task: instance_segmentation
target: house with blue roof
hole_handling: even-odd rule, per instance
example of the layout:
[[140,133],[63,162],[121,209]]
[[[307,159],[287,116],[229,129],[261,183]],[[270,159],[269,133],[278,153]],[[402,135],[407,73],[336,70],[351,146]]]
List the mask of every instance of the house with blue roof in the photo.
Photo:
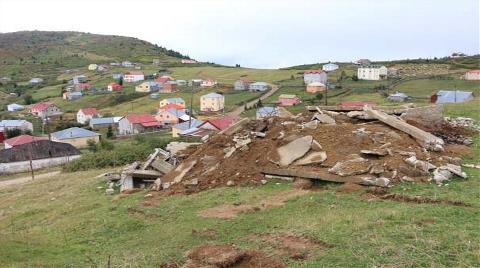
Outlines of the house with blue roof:
[[101,134],[85,129],[77,127],[74,127],[51,133],[51,140],[53,141],[71,144],[77,148],[87,147],[88,140],[92,140],[96,142],[99,142]]
[[33,125],[31,122],[24,120],[1,120],[0,123],[0,132],[5,132],[8,130],[18,129],[23,132],[33,132]]
[[200,125],[204,123],[204,121],[198,119],[192,118],[192,120],[191,121],[187,121],[180,123],[176,124],[173,126],[172,127],[172,137],[179,137],[179,134],[182,133],[182,132],[192,128],[196,128],[200,126]]
[[93,130],[97,130],[106,129],[110,126],[114,129],[118,128],[118,126],[119,122],[122,117],[100,117],[98,118],[93,118],[89,120],[89,125]]
[[449,103],[453,103],[466,102],[472,100],[473,100],[474,97],[473,92],[468,91],[452,90],[439,90],[439,91],[431,96],[431,102],[436,104]]
[[260,119],[277,116],[279,115],[279,109],[276,107],[262,107],[258,109],[257,110],[256,115],[256,119]]

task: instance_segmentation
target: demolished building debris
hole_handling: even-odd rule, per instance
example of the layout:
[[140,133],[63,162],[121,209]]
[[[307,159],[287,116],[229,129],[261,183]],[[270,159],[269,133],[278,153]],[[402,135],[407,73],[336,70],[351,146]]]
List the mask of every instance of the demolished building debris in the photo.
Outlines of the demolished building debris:
[[[174,153],[157,148],[143,164],[132,165],[122,170],[121,175],[113,176],[118,180],[122,190],[151,185],[153,189],[164,194],[191,193],[222,186],[262,184],[271,178],[320,180],[341,183],[351,183],[369,186],[388,187],[395,183],[416,181],[425,182],[433,180],[440,184],[456,175],[466,179],[466,175],[461,169],[458,150],[451,150],[451,146],[466,146],[457,144],[453,145],[427,131],[406,122],[397,116],[412,108],[388,108],[388,112],[367,107],[355,111],[367,115],[367,119],[349,116],[350,111],[345,111],[335,108],[333,113],[316,106],[311,113],[293,115],[287,118],[271,118],[259,120],[241,120],[203,143],[190,146],[181,145]],[[168,148],[178,148],[177,144]]]

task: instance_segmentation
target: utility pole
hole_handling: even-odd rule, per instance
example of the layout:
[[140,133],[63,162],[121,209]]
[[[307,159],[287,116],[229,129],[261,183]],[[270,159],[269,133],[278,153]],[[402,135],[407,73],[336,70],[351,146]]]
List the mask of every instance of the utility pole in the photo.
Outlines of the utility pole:
[[325,87],[325,106],[328,106],[328,82],[326,82]]
[[191,127],[192,122],[193,106],[193,97],[195,89],[194,88],[194,82],[192,79],[192,87],[190,101],[189,119],[189,130]]
[[35,139],[33,142],[29,144],[29,161],[31,173],[32,182],[34,179],[34,173],[33,166],[32,157],[33,159],[32,154],[32,143],[36,142],[35,141]]

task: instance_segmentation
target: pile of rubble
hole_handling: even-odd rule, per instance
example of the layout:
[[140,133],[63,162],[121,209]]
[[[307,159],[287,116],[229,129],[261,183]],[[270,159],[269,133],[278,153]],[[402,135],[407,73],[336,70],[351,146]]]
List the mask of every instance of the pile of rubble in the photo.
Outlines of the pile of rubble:
[[312,113],[300,114],[286,118],[271,118],[260,120],[243,119],[202,144],[196,144],[174,154],[157,148],[143,165],[137,164],[127,167],[119,178],[122,189],[151,183],[154,190],[167,194],[182,193],[191,193],[221,186],[245,185],[265,183],[266,179],[277,178],[289,180],[300,179],[317,180],[373,186],[388,187],[393,183],[407,181],[434,181],[440,184],[455,175],[463,178],[467,177],[461,167],[462,162],[459,156],[470,149],[464,145],[451,144],[432,134],[406,122],[400,115],[415,108],[408,108],[383,110],[364,107],[355,111],[346,111],[325,107],[315,107]]

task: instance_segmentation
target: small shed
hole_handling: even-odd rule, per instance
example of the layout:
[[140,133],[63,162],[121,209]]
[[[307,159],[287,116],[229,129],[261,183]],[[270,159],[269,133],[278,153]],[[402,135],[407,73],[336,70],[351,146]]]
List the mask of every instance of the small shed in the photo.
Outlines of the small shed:
[[390,101],[395,102],[403,102],[410,98],[409,97],[409,96],[404,93],[398,92],[391,94],[386,98]]
[[443,103],[456,103],[469,101],[473,99],[474,97],[473,92],[456,90],[439,90],[439,91],[431,96],[431,102],[434,103],[438,104]]

